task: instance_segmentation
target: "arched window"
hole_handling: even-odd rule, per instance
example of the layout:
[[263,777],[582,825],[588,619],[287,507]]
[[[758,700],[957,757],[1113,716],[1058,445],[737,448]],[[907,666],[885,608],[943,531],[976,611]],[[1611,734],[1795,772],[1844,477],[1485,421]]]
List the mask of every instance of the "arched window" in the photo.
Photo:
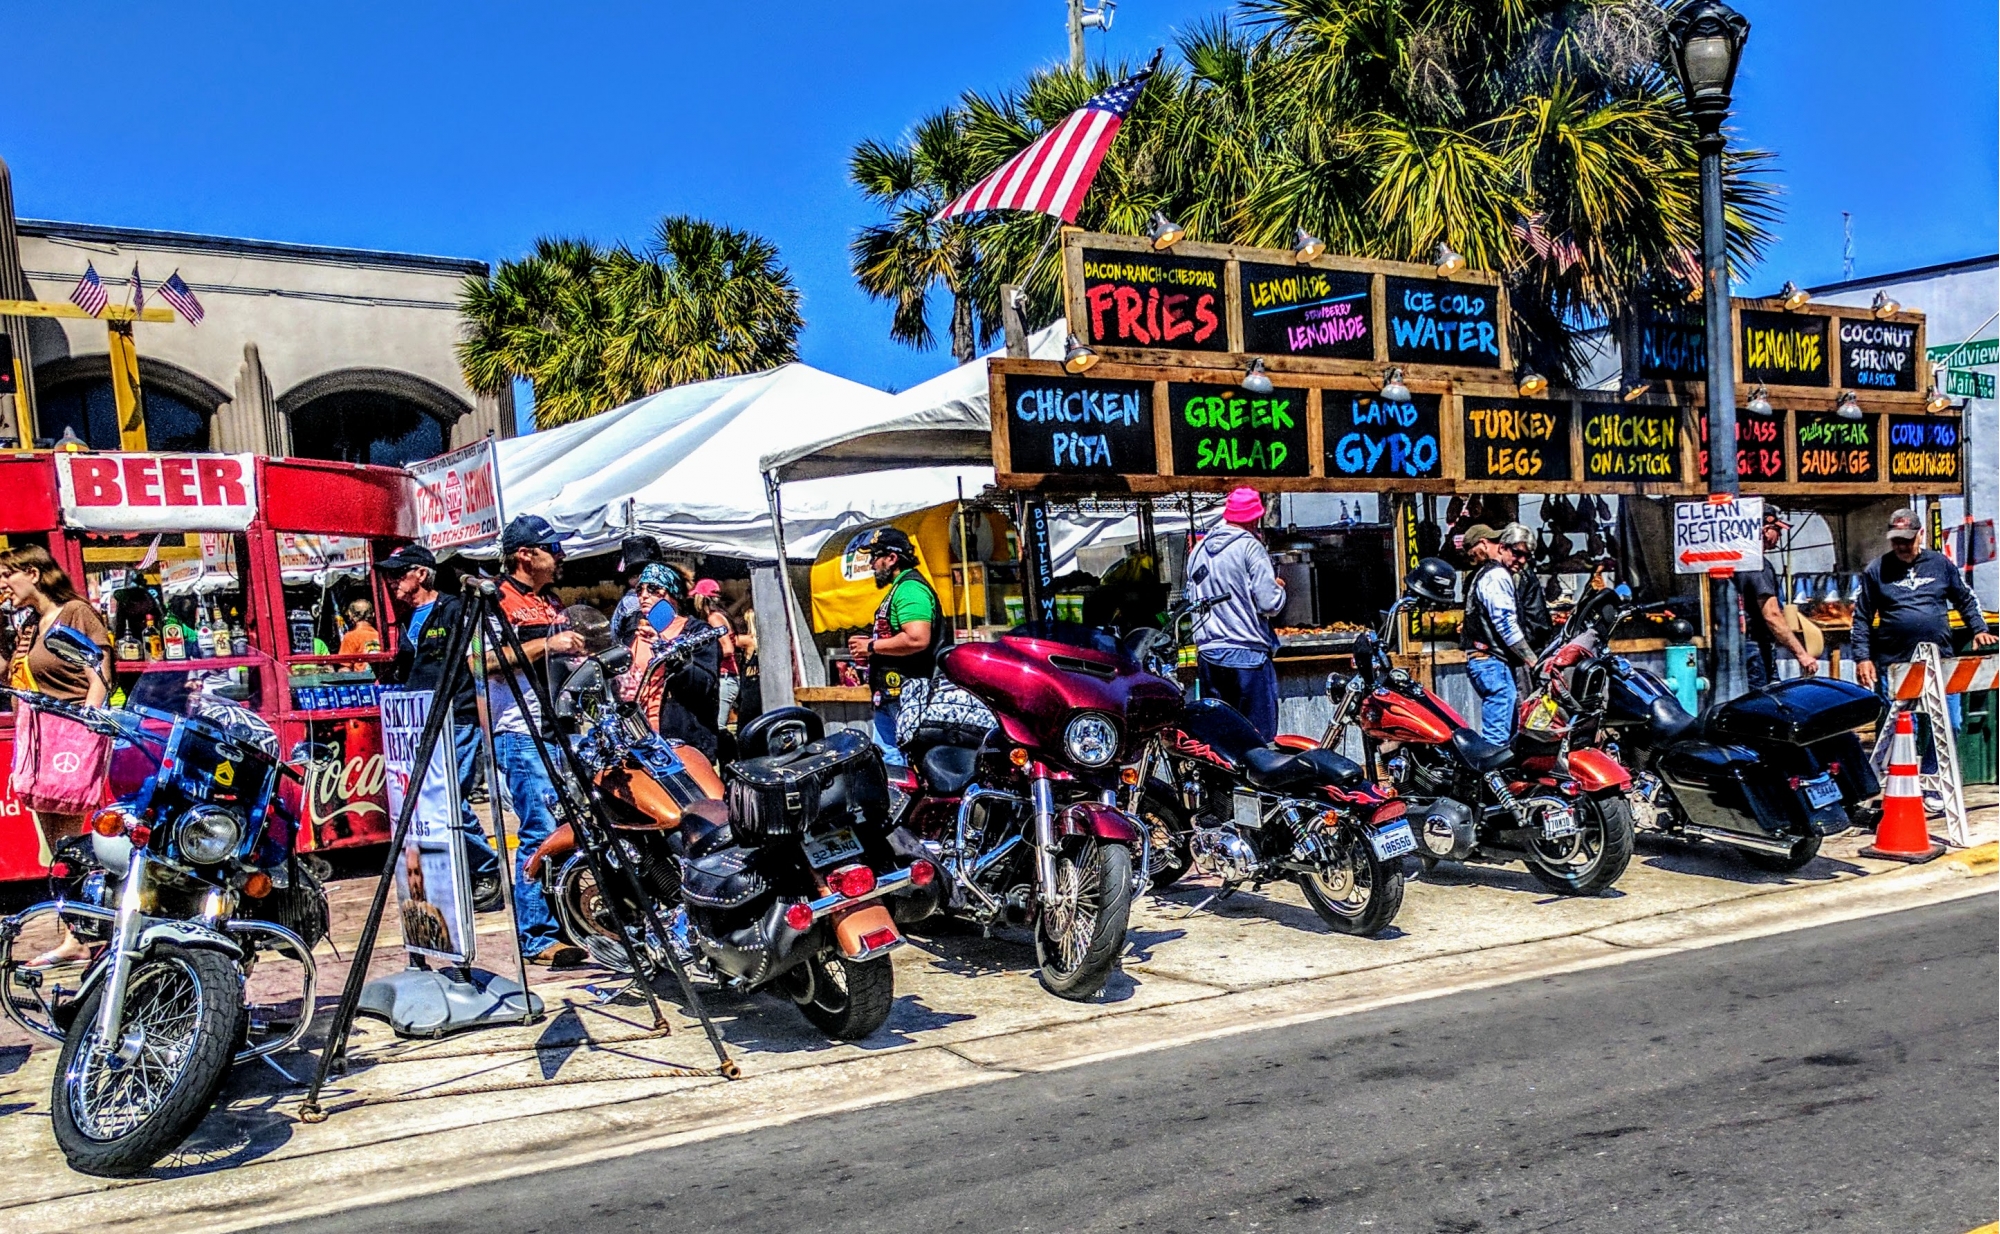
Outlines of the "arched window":
[[422,405],[398,395],[366,390],[345,390],[324,394],[306,401],[290,413],[293,452],[296,456],[386,466],[400,466],[444,453],[449,439],[447,426]]
[[[53,443],[68,429],[95,450],[119,451],[121,444],[114,394],[109,376],[76,378],[39,389],[36,430],[39,437]],[[214,409],[199,406],[142,380],[141,395],[149,449],[160,451],[205,451],[209,449],[209,420]]]

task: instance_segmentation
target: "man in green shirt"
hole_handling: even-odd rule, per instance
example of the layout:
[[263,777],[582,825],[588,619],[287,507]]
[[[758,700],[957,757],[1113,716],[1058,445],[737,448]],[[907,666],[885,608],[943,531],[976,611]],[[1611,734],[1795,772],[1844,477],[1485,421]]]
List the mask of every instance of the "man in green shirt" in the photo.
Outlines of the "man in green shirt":
[[915,547],[906,532],[891,527],[878,530],[867,548],[876,586],[888,588],[888,594],[876,612],[871,633],[848,639],[850,655],[867,665],[874,717],[874,738],[887,763],[897,767],[908,765],[894,738],[904,682],[933,674],[937,653],[950,636],[936,592],[917,570]]

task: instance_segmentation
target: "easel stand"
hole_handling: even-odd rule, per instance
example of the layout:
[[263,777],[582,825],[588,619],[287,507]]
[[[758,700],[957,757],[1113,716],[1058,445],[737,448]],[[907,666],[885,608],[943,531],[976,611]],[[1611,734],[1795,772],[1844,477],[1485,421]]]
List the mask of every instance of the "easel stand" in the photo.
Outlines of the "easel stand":
[[1908,663],[1891,667],[1887,689],[1894,700],[1910,672],[1922,673],[1921,689],[1914,699],[1894,702],[1880,733],[1871,759],[1879,776],[1885,772],[1894,738],[1894,716],[1898,710],[1909,710],[1927,717],[1936,766],[1935,773],[1918,775],[1924,795],[1937,794],[1943,801],[1949,839],[1955,847],[1966,847],[1971,840],[1954,734],[1949,721],[1946,681],[1936,644],[1919,643]]

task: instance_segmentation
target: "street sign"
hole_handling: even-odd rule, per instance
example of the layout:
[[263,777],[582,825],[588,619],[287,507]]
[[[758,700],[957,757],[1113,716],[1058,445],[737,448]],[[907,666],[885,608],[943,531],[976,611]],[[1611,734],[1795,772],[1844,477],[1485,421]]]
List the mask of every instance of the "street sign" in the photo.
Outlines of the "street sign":
[[1762,532],[1764,498],[1747,497],[1738,499],[1675,503],[1672,533],[1676,574],[1711,574],[1760,569],[1763,563]]

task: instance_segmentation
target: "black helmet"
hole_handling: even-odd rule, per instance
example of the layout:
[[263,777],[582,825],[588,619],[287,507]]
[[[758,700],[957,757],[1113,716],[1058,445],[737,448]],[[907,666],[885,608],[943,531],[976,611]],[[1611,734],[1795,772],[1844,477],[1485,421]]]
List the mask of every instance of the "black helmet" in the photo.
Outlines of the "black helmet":
[[1437,557],[1427,557],[1422,559],[1406,578],[1405,588],[1406,594],[1425,601],[1443,606],[1454,604],[1457,579],[1456,572],[1450,564]]

